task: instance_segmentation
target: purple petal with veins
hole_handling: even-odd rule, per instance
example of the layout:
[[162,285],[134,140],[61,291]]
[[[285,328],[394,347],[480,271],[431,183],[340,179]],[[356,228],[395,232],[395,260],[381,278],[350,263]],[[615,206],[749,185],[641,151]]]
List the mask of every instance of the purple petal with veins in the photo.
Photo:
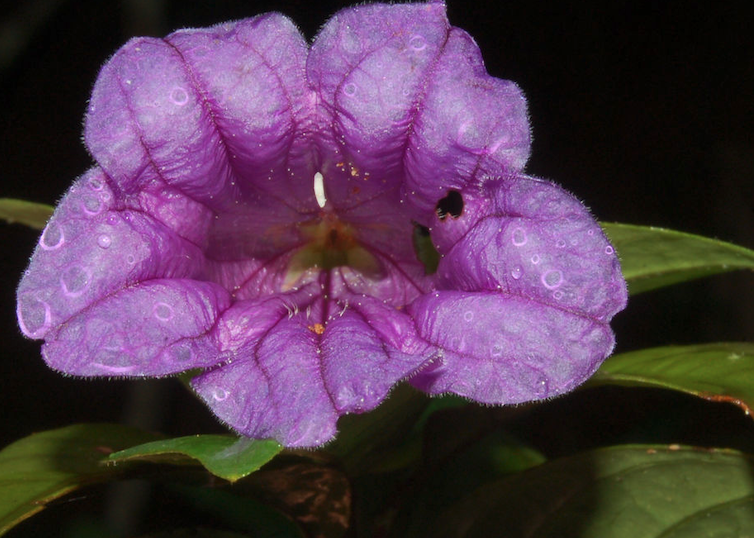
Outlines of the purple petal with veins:
[[[429,394],[454,393],[485,403],[502,404],[544,399],[573,389],[594,371],[614,347],[610,318],[626,305],[626,289],[614,250],[582,203],[552,183],[526,176],[523,170],[531,148],[525,100],[516,84],[488,76],[473,38],[448,23],[442,2],[424,4],[364,5],[341,11],[326,23],[310,47],[289,19],[275,13],[203,29],[180,30],[163,39],[131,39],[104,66],[94,87],[85,124],[85,141],[96,165],[72,185],[45,229],[18,289],[18,320],[26,336],[44,340],[43,357],[53,369],[81,376],[160,376],[201,368],[191,384],[218,417],[243,436],[275,439],[287,446],[320,446],[335,437],[339,416],[373,410],[404,379]],[[431,239],[441,259],[434,274],[421,262],[413,241],[417,229]]]

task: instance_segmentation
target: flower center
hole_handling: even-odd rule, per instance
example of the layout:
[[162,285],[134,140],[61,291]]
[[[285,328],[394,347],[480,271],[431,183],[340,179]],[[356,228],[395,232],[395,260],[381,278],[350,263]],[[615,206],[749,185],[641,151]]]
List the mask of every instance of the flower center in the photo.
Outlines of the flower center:
[[314,190],[317,203],[322,210],[316,221],[301,225],[300,232],[306,243],[291,258],[288,264],[284,288],[291,288],[309,269],[327,271],[340,267],[348,267],[366,276],[378,277],[381,272],[381,265],[375,256],[358,243],[356,231],[352,225],[342,222],[327,206],[324,185],[324,179],[321,173],[317,172],[314,177]]

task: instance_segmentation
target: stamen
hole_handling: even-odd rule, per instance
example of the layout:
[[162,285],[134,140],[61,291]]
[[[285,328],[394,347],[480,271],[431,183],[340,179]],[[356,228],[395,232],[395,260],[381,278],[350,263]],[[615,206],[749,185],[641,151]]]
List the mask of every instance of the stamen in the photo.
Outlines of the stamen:
[[326,203],[326,199],[324,187],[323,176],[319,171],[314,174],[314,191],[316,200],[320,208],[324,208]]

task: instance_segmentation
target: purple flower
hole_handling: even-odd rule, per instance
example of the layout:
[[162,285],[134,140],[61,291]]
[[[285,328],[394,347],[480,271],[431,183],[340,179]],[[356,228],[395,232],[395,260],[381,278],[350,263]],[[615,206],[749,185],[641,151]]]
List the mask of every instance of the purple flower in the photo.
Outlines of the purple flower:
[[[93,91],[85,126],[85,142],[97,164],[72,185],[47,226],[18,289],[18,320],[25,335],[44,340],[43,357],[56,370],[79,376],[163,376],[200,368],[192,386],[218,417],[243,435],[275,439],[287,446],[319,446],[334,437],[339,415],[373,410],[402,379],[431,394],[454,393],[489,404],[517,403],[560,395],[586,380],[613,349],[614,338],[608,322],[626,304],[626,289],[614,250],[584,205],[556,185],[522,174],[531,146],[524,96],[515,84],[488,76],[473,38],[447,22],[443,3],[359,6],[336,13],[309,47],[291,21],[276,13],[202,29],[177,31],[164,39],[132,39],[105,64]],[[433,274],[418,258],[413,241],[428,233],[441,258]]]

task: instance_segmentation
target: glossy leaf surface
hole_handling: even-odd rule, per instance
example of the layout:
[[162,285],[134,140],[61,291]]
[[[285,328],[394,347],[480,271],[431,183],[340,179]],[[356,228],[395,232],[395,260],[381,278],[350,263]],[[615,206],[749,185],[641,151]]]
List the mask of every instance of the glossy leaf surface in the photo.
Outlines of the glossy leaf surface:
[[10,223],[19,223],[39,230],[43,229],[53,212],[54,208],[48,205],[23,200],[6,198],[0,198],[0,219],[4,220]]
[[212,474],[232,482],[244,477],[257,470],[281,451],[282,447],[274,441],[243,438],[227,435],[197,435],[156,441],[133,447],[110,455],[109,462],[121,462],[137,460],[181,465],[199,462]]
[[109,453],[153,439],[156,436],[126,426],[105,424],[80,424],[35,434],[17,441],[0,451],[0,534],[7,532],[10,528],[43,509],[48,503],[83,486],[114,479],[121,476],[126,467],[122,466],[104,465]]
[[723,241],[660,228],[614,223],[600,223],[604,230],[616,248],[621,260],[622,271],[629,286],[629,292],[633,295],[658,288],[694,279],[735,270],[745,269],[754,270],[754,251]]
[[754,343],[716,343],[685,346],[672,346],[653,348],[619,354],[609,358],[588,383],[589,385],[608,384],[662,388],[681,391],[710,400],[728,402],[740,406],[748,415],[754,406]]
[[536,468],[479,488],[437,520],[426,535],[447,538],[499,536],[502,528],[506,536],[548,538],[634,538],[734,536],[745,536],[754,534],[754,489],[751,478],[751,458],[732,451],[686,448],[672,446],[624,446],[599,449],[543,464]]

